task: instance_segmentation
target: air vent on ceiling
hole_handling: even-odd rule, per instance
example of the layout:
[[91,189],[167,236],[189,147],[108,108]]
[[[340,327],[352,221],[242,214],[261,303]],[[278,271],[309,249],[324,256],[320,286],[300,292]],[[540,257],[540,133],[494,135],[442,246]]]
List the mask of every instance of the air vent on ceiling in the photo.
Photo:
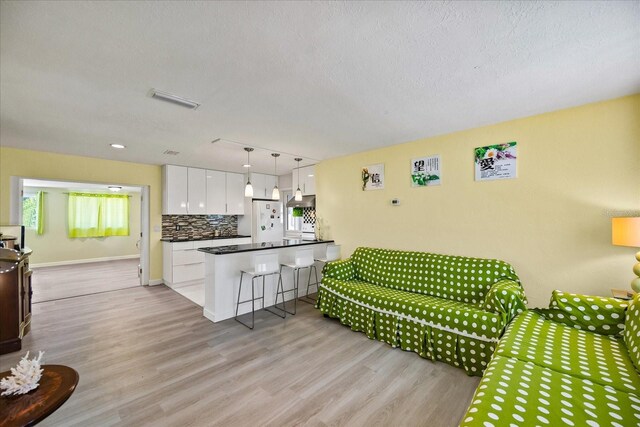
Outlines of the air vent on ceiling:
[[179,152],[171,150],[167,150],[163,152],[163,154],[168,155],[172,155],[174,156],[179,154]]
[[150,95],[151,97],[157,99],[195,110],[201,105],[194,101],[175,95],[168,93],[162,92],[151,88]]

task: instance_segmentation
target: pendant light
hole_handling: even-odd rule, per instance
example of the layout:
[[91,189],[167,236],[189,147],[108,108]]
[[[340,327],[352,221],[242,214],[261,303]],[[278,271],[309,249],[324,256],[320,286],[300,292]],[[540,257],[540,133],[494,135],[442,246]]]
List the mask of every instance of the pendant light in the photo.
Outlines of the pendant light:
[[296,189],[295,196],[295,201],[302,201],[302,193],[300,189],[299,182],[300,184],[300,161],[303,159],[301,158],[295,158],[295,160],[298,164],[298,188]]
[[272,199],[275,200],[280,200],[280,193],[277,184],[277,158],[281,155],[278,153],[273,153],[271,154],[274,158],[274,171],[276,178],[276,183],[273,189],[272,194]]
[[254,149],[249,147],[245,147],[244,149],[247,153],[247,162],[246,166],[248,169],[248,178],[247,183],[245,187],[245,197],[253,197],[253,189],[252,185],[250,181],[250,154]]

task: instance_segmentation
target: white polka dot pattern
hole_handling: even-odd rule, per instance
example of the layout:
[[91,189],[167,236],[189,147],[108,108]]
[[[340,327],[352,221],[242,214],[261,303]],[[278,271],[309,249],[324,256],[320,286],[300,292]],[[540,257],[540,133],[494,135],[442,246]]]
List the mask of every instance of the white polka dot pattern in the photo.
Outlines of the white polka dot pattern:
[[539,366],[586,379],[603,386],[609,386],[624,392],[631,392],[640,395],[640,377],[635,370],[623,341],[613,336],[596,334],[551,321],[531,310],[517,317],[508,327],[498,346],[496,355],[515,358],[528,362],[532,362]]
[[316,307],[357,331],[365,332],[369,338],[376,339],[433,360],[440,360],[455,366],[463,367],[469,375],[481,375],[492,355],[496,344],[506,325],[513,317],[526,308],[523,290],[512,267],[502,261],[367,248],[358,248],[351,259],[328,263],[325,267]]
[[462,427],[488,427],[513,426],[518,427],[541,426],[605,426],[628,427],[640,425],[640,396],[596,383],[590,380],[544,368],[534,363],[501,356],[496,354],[486,370],[473,398],[470,406],[460,425]]
[[617,335],[622,336],[625,320],[625,312],[629,303],[626,301],[614,298],[575,294],[554,290],[551,299],[548,309],[533,309],[545,317],[558,323],[562,323],[578,329],[594,332],[604,335]]
[[636,294],[632,302],[629,306],[625,318],[624,341],[631,359],[636,368],[640,373],[640,294]]

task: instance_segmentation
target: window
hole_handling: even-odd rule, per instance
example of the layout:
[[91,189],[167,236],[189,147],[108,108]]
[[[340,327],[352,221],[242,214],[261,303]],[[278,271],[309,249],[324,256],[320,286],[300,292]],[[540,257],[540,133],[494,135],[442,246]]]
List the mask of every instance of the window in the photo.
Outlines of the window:
[[125,195],[99,194],[77,193],[70,193],[68,205],[68,234],[70,238],[93,237],[124,236],[129,236],[129,196]]
[[40,191],[34,194],[27,194],[23,196],[23,224],[26,228],[35,229],[38,235],[43,235],[43,223],[44,197],[44,193]]

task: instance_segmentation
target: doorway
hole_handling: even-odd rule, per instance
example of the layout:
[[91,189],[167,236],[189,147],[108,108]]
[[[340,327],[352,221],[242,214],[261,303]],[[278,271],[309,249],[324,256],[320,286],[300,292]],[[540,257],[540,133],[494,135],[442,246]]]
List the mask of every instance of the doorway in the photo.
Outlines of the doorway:
[[31,249],[30,264],[34,272],[32,282],[34,303],[118,290],[148,284],[149,258],[149,209],[148,186],[132,186],[126,185],[32,179],[19,177],[12,186],[12,222],[25,225],[25,245]]

